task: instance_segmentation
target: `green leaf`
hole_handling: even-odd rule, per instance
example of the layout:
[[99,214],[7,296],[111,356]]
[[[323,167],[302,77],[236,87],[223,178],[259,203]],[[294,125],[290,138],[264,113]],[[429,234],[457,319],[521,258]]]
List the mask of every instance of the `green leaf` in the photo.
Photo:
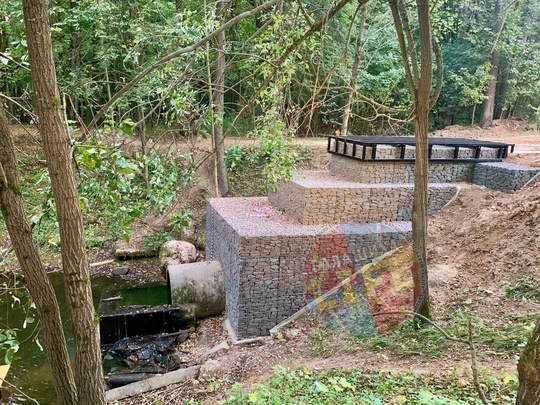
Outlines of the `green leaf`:
[[338,381],[338,382],[342,387],[352,389],[353,387],[354,386],[343,377],[341,377]]
[[11,365],[13,361],[19,360],[21,358],[15,354],[17,352],[18,348],[18,346],[15,347],[13,347],[7,350],[5,356],[5,361],[6,365]]
[[329,390],[328,387],[324,384],[318,381],[317,381],[313,384],[313,388],[315,389],[315,391],[326,393],[330,391]]
[[135,123],[133,120],[128,118],[129,119],[124,120],[118,127],[120,130],[126,134],[131,136],[134,135],[134,131]]

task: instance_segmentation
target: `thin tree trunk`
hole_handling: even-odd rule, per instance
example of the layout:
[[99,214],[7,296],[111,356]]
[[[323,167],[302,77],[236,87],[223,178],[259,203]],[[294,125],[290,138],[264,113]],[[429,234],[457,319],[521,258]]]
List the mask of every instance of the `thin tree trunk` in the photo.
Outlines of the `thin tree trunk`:
[[21,191],[18,165],[12,138],[3,112],[0,107],[0,204],[3,217],[31,297],[36,306],[44,335],[46,351],[52,371],[54,385],[60,402],[65,405],[77,405],[77,394],[66,345],[61,317],[55,294],[45,270],[41,262],[37,248],[34,241],[30,224],[27,218]]
[[423,106],[417,106],[417,113],[414,121],[415,125],[415,168],[414,189],[412,219],[412,229],[413,247],[419,266],[418,275],[418,279],[420,286],[420,293],[415,306],[415,312],[419,313],[427,318],[431,317],[428,281],[427,258],[427,235],[428,217],[427,213],[428,201],[428,144],[427,140],[428,130],[428,116],[429,110]]
[[141,144],[141,153],[143,161],[143,178],[146,190],[148,191],[150,187],[149,182],[149,175],[147,159],[147,147],[146,128],[146,124],[144,114],[144,110],[141,104],[137,108],[137,130]]
[[[495,102],[499,65],[500,57],[500,53],[497,47],[499,36],[497,35],[491,54],[491,66],[489,74],[490,74],[491,78],[484,93],[485,98],[482,104],[481,116],[480,121],[480,126],[484,128],[492,126],[495,108]],[[500,24],[494,24],[493,29],[493,33],[502,32],[505,19]],[[500,1],[497,0],[494,11],[494,16],[499,16],[501,7]]]
[[84,242],[82,218],[71,159],[69,135],[63,122],[52,49],[47,4],[45,0],[23,0],[23,8],[30,61],[32,83],[39,120],[39,129],[41,134],[56,207],[60,234],[62,263],[68,309],[74,339],[75,359],[75,381],[77,389],[79,405],[106,405],[100,349],[90,283],[89,267]]
[[[388,0],[393,17],[409,89],[413,100],[415,133],[415,171],[412,222],[413,249],[419,265],[418,271],[419,295],[416,301],[414,311],[427,318],[431,317],[428,281],[427,258],[427,235],[428,217],[427,213],[428,201],[428,120],[430,107],[434,102],[430,97],[433,70],[432,59],[433,54],[429,7],[429,0],[416,0],[419,25],[420,57],[420,66],[410,66],[418,63],[415,50],[412,56],[411,45],[407,43],[407,38],[412,41],[409,24],[402,14],[406,12],[399,2],[403,0]],[[426,322],[421,318],[415,318],[415,324]],[[438,71],[443,66],[437,66]],[[439,73],[436,80],[440,80]],[[399,10],[402,10],[401,16]]]
[[427,318],[431,317],[428,281],[427,261],[428,193],[428,141],[428,121],[430,102],[430,93],[432,85],[432,37],[429,10],[429,0],[417,0],[418,15],[420,38],[420,57],[421,61],[420,72],[420,79],[415,99],[415,154],[415,176],[412,221],[413,247],[419,266],[418,274],[420,286],[420,294],[414,310]]
[[[70,0],[70,9],[72,21],[70,29],[70,53],[71,61],[70,65],[73,72],[77,72],[80,66],[80,46],[79,31],[75,22],[78,16],[76,18],[76,12],[78,5],[78,0]],[[73,110],[70,118],[75,119],[80,113],[79,104],[79,100],[75,99],[73,102]]]
[[[223,134],[224,100],[224,87],[226,60],[225,59],[225,31],[221,31],[216,37],[216,64],[213,97],[214,117],[217,117],[218,123],[213,126],[214,162],[214,166],[216,173],[215,177],[217,182],[217,190],[219,198],[228,196],[228,180],[224,157],[225,153]],[[224,9],[224,2],[220,0],[216,2],[216,12],[218,19],[222,24]]]
[[496,92],[499,62],[500,58],[500,54],[498,50],[494,50],[492,54],[491,61],[491,66],[489,74],[492,75],[485,93],[485,98],[482,104],[482,110],[480,122],[480,127],[485,128],[491,126],[493,123],[493,119],[495,107],[495,98]]
[[359,70],[359,64],[361,57],[361,45],[366,17],[366,6],[365,3],[362,7],[362,12],[359,24],[355,45],[355,55],[351,74],[351,78],[347,95],[341,129],[340,136],[347,136],[348,132],[349,121],[352,111],[352,106],[354,98],[354,94],[356,93]]
[[177,13],[179,14],[184,12],[184,4],[183,0],[176,0],[175,3],[175,8]]
[[510,80],[511,72],[510,74],[512,62],[506,67],[504,71],[500,76],[500,80],[494,116],[495,119],[499,118],[501,119],[505,118],[506,103],[505,100],[509,91],[511,87]]
[[519,385],[516,402],[516,405],[540,405],[540,319],[539,317],[532,335],[524,349],[521,355],[518,363]]

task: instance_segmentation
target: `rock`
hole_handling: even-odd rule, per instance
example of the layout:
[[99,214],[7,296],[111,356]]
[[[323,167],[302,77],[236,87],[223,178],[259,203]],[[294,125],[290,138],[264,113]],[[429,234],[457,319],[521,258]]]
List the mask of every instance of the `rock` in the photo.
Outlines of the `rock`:
[[125,266],[120,266],[122,267],[117,267],[113,269],[113,275],[116,276],[121,276],[125,275],[129,273],[129,267]]
[[119,259],[136,259],[140,258],[149,257],[147,251],[143,248],[127,244],[125,241],[118,241],[115,252],[115,257]]
[[197,258],[197,251],[194,245],[185,241],[171,240],[173,241],[167,241],[161,248],[159,254],[161,270],[163,275],[166,276],[168,266],[195,262]]
[[218,361],[210,359],[201,365],[199,372],[199,379],[205,380],[209,380],[216,376],[220,369],[220,364]]
[[167,279],[170,287],[171,301],[172,305],[179,305],[192,304],[195,309],[195,317],[200,318],[221,314],[225,309],[225,293],[223,272],[218,261],[216,261],[174,265],[169,265],[167,269]]

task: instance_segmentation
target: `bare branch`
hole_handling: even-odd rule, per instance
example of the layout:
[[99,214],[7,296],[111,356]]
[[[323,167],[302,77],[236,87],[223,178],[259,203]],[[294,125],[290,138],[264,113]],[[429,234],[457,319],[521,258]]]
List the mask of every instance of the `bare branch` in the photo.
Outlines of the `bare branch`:
[[[239,112],[224,136],[226,136],[243,112],[256,100],[262,92],[274,78],[278,71],[278,69],[287,59],[291,53],[295,50],[308,38],[315,33],[321,30],[331,18],[333,18],[345,5],[352,0],[342,0],[327,12],[318,20],[300,37],[291,45],[275,63],[276,68],[272,70],[261,85],[248,101],[248,102]],[[359,5],[365,4],[370,0],[359,0]]]
[[5,53],[1,52],[0,51],[0,56],[1,56],[9,60],[15,64],[19,67],[28,71],[30,71],[30,69],[26,66],[23,65],[12,58],[12,57]]
[[478,373],[477,352],[473,339],[472,325],[470,317],[468,320],[468,335],[467,339],[463,339],[452,336],[445,331],[438,324],[419,313],[412,311],[403,310],[401,311],[392,311],[373,313],[373,316],[392,315],[406,315],[412,317],[421,319],[435,328],[448,340],[467,345],[471,352],[471,368],[473,375],[473,382],[481,400],[484,405],[489,405],[484,392],[480,385]]
[[503,29],[510,9],[512,5],[513,5],[519,0],[512,0],[505,8],[503,11],[504,14],[497,33],[494,43],[491,50],[491,54],[493,52],[497,46],[499,40]]
[[429,108],[432,109],[437,101],[439,96],[442,89],[443,77],[443,69],[444,71],[443,63],[441,47],[434,37],[432,37],[432,45],[436,60],[436,66],[437,72],[435,89],[432,95],[431,95]]
[[389,0],[389,6],[391,10],[393,18],[399,45],[400,47],[400,51],[407,81],[413,100],[417,99],[416,98],[417,88],[414,81],[410,66],[405,39],[403,32],[401,21],[398,10],[397,5],[397,0]]
[[402,24],[402,28],[405,34],[407,44],[409,53],[413,76],[413,81],[416,88],[419,85],[420,75],[417,54],[416,48],[414,42],[407,12],[404,5],[402,0],[398,0],[398,11]]
[[0,97],[14,104],[23,110],[29,117],[31,119],[37,122],[37,115],[33,113],[18,102],[12,98],[4,94],[0,93]]

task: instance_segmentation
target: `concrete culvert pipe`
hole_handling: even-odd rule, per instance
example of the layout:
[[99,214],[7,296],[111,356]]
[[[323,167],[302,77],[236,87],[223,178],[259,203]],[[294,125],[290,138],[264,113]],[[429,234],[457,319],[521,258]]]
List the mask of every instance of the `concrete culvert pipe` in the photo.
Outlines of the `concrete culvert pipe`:
[[167,279],[170,291],[171,301],[171,305],[179,305],[190,304],[194,306],[196,318],[201,318],[221,314],[225,309],[225,293],[223,271],[218,261],[210,261],[208,262],[201,262],[168,266],[167,271]]

